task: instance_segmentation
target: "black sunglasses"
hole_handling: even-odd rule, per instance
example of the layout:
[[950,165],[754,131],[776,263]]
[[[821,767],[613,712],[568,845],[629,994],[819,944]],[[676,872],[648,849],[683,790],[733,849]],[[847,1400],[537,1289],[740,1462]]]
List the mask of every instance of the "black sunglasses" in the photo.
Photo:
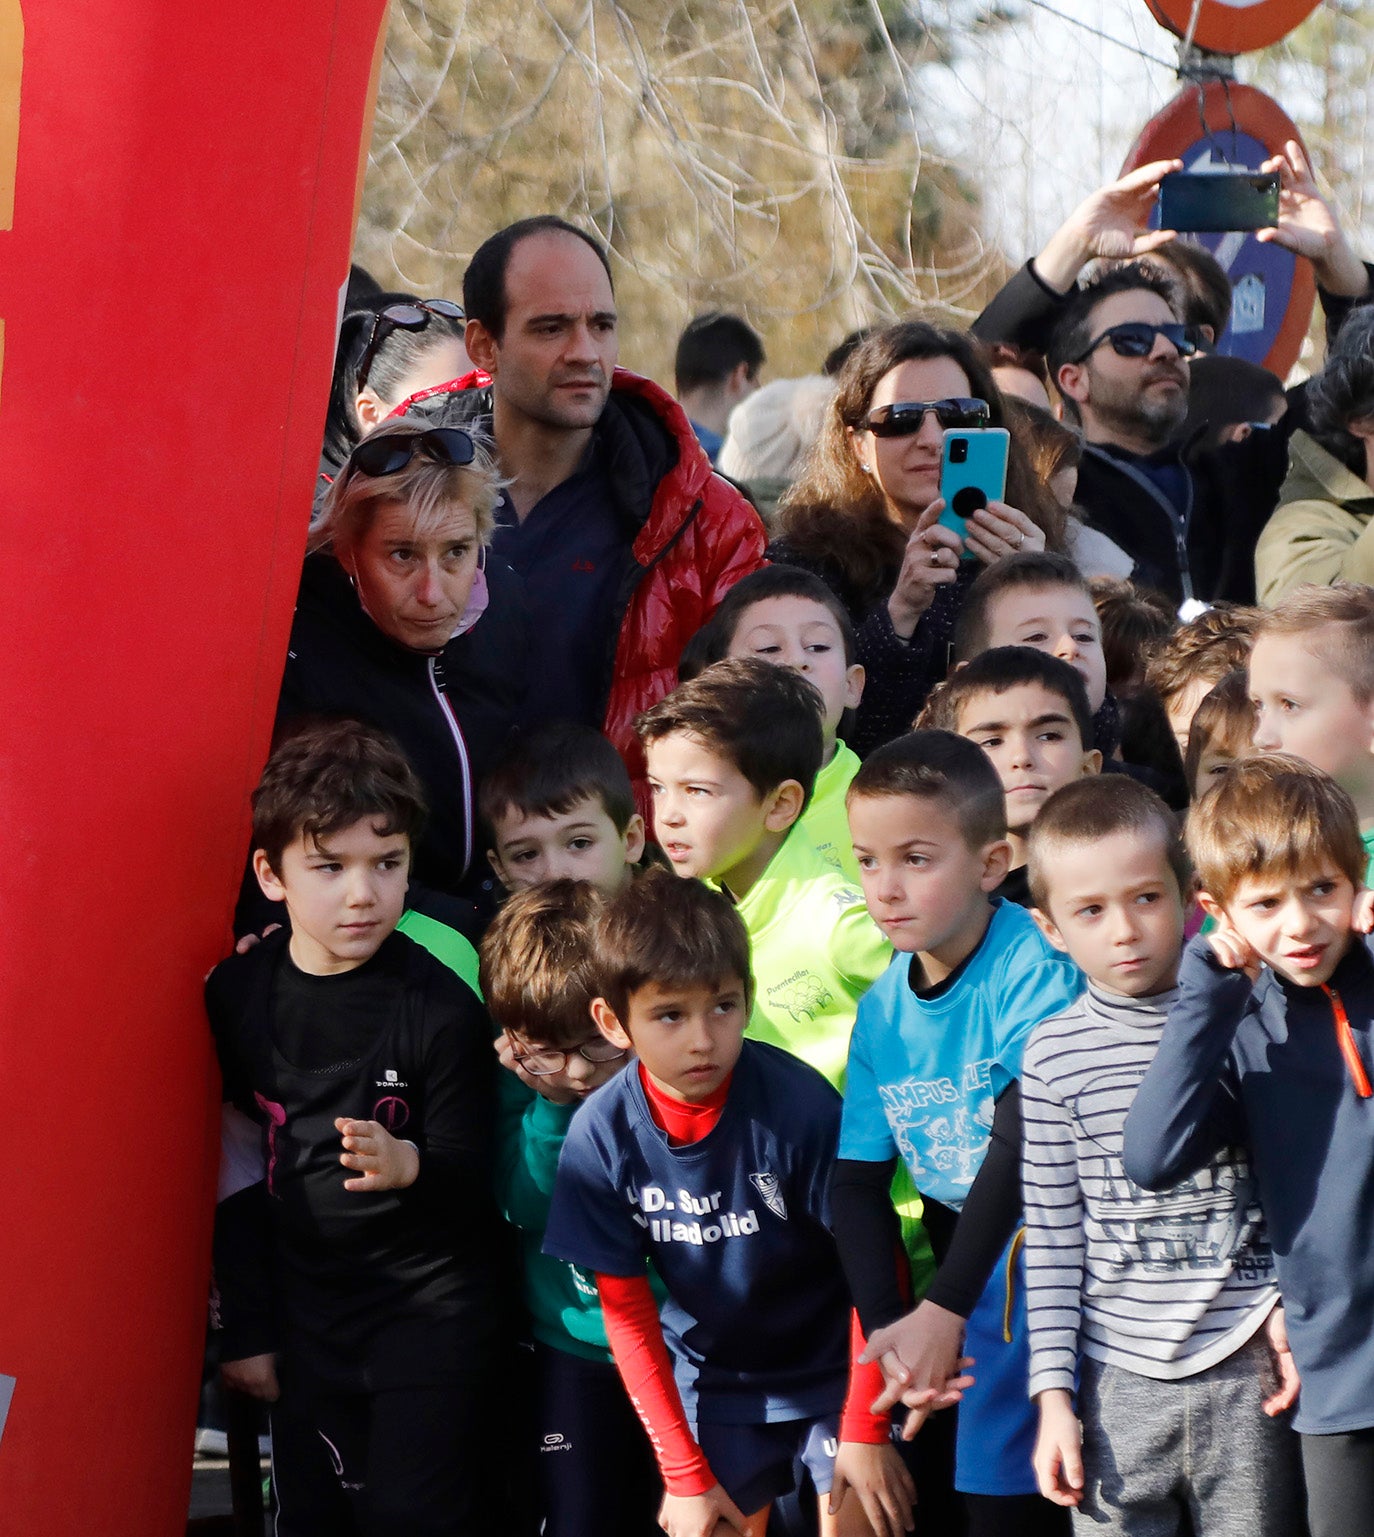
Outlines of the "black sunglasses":
[[933,412],[940,426],[945,429],[969,429],[987,426],[990,420],[990,406],[980,398],[954,397],[930,402],[908,401],[897,402],[875,409],[867,418],[865,426],[875,437],[893,438],[913,435],[921,430],[927,413]]
[[368,342],[358,366],[356,377],[356,388],[359,393],[365,386],[378,350],[389,334],[396,329],[421,330],[428,326],[431,317],[436,315],[447,319],[459,321],[464,320],[464,312],[458,304],[443,298],[413,303],[397,303],[388,305],[374,315]]
[[475,449],[472,437],[463,429],[438,427],[411,434],[374,436],[365,439],[353,449],[345,466],[372,477],[382,477],[396,473],[409,464],[418,452],[438,462],[456,466],[466,466],[474,461]]
[[1085,361],[1103,342],[1108,342],[1118,356],[1139,359],[1151,356],[1157,336],[1163,335],[1174,347],[1181,357],[1192,357],[1198,352],[1202,338],[1198,327],[1179,323],[1154,324],[1143,322],[1127,322],[1110,327],[1096,338],[1082,354],[1070,361],[1076,364]]

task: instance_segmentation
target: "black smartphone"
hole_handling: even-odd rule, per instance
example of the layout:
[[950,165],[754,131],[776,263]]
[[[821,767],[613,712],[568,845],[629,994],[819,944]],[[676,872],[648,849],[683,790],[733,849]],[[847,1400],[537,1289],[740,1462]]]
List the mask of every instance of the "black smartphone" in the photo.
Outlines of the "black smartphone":
[[1162,178],[1159,203],[1161,228],[1183,232],[1213,232],[1263,229],[1278,224],[1280,180],[1278,173],[1234,172],[1173,173]]

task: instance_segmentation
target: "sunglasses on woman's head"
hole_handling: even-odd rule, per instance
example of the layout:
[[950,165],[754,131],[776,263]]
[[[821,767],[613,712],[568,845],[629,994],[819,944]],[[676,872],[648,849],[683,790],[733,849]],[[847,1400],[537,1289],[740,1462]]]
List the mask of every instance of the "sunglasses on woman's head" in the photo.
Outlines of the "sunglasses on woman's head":
[[431,317],[436,315],[453,320],[464,320],[464,312],[458,304],[443,298],[413,303],[397,303],[388,305],[374,315],[369,340],[359,363],[356,376],[356,388],[359,393],[365,386],[378,350],[389,334],[396,329],[421,330],[427,327]]
[[410,434],[367,437],[353,449],[346,466],[371,477],[382,477],[399,472],[420,452],[437,462],[458,466],[470,465],[474,460],[475,450],[472,437],[462,429],[441,427]]
[[990,420],[990,406],[984,401],[976,398],[955,397],[929,402],[907,401],[897,402],[878,408],[869,414],[864,426],[876,437],[900,437],[912,435],[921,430],[927,413],[933,412],[940,426],[945,429],[968,429],[986,427]]
[[1082,363],[1104,342],[1109,343],[1117,356],[1140,359],[1150,356],[1154,349],[1156,337],[1162,335],[1172,344],[1181,357],[1192,357],[1198,352],[1202,338],[1198,327],[1179,323],[1154,324],[1143,322],[1126,322],[1111,327],[1099,335],[1072,363]]

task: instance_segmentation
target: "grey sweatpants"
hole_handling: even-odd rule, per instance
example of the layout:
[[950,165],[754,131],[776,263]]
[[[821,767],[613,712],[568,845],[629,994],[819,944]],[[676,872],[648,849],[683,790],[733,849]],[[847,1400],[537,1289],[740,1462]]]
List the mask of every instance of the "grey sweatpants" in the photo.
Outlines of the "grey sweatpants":
[[1082,1357],[1078,1408],[1083,1427],[1084,1499],[1074,1514],[1074,1531],[1099,1537],[1177,1537],[1185,1508],[1199,1537],[1293,1537],[1304,1530],[1299,1439],[1283,1418],[1275,1422],[1262,1412],[1261,1402],[1276,1389],[1274,1370],[1262,1332],[1224,1361],[1193,1376],[1165,1382]]

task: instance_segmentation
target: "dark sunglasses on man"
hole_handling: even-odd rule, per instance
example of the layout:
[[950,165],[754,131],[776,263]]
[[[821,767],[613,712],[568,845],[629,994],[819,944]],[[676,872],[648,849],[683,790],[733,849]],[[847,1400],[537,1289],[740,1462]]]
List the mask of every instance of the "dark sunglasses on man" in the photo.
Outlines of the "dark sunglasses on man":
[[942,429],[972,429],[986,427],[990,420],[990,408],[986,402],[977,398],[953,397],[930,402],[912,401],[895,402],[872,411],[865,422],[866,429],[878,438],[896,438],[914,435],[921,430],[927,414],[933,412]]
[[359,363],[356,378],[356,388],[360,393],[365,386],[378,350],[389,334],[396,329],[416,331],[426,329],[433,315],[460,322],[464,317],[464,312],[459,304],[443,299],[389,304],[374,315],[368,342]]
[[1093,340],[1084,352],[1069,361],[1076,364],[1084,362],[1102,343],[1109,343],[1116,355],[1127,358],[1140,359],[1149,357],[1154,350],[1156,338],[1161,335],[1173,345],[1180,357],[1191,358],[1198,352],[1203,338],[1199,327],[1180,323],[1155,324],[1143,322],[1125,322],[1110,327]]
[[410,434],[390,434],[367,437],[353,449],[344,468],[345,472],[351,469],[374,478],[398,473],[419,453],[438,462],[460,467],[473,463],[475,451],[473,438],[463,429],[439,427]]

